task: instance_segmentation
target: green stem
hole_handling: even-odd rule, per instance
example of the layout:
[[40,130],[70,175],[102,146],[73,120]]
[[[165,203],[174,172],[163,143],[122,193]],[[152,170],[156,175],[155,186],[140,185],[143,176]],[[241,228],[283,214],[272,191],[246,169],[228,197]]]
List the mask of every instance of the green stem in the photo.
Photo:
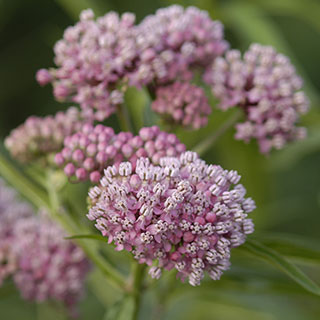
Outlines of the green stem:
[[137,320],[138,318],[141,300],[142,293],[143,289],[143,283],[144,277],[145,265],[139,264],[138,263],[134,261],[132,267],[133,283],[132,294],[134,301],[134,307],[133,311],[132,320]]
[[38,208],[47,207],[49,201],[48,197],[44,191],[38,186],[20,172],[0,153],[0,175],[11,185],[17,190],[26,198]]
[[127,106],[124,103],[117,107],[117,115],[121,130],[124,131],[128,131],[134,133],[134,127],[131,121]]
[[[152,319],[157,320],[158,320],[162,319],[165,312],[168,307],[168,303],[172,294],[174,293],[176,288],[177,288],[176,276],[176,272],[172,271],[171,271],[161,277],[161,280],[162,284],[167,284],[163,287],[161,287],[159,281],[153,282],[153,286],[157,285],[156,292],[158,293],[157,298],[157,303],[155,307],[153,308],[154,310]],[[152,287],[150,286],[147,288],[149,289]]]
[[242,112],[238,111],[235,113],[225,122],[215,131],[210,135],[208,136],[193,148],[193,151],[197,152],[200,156],[206,153],[223,134],[238,121],[241,116],[241,113]]
[[[97,246],[89,245],[85,240],[77,239],[75,241],[82,249],[88,257],[101,271],[107,278],[108,280],[114,287],[122,291],[126,288],[126,283],[122,275],[109,264],[100,254],[98,250]],[[79,233],[79,228],[73,220],[71,215],[66,212],[61,212],[62,206],[61,207],[59,196],[55,188],[54,182],[50,180],[52,176],[49,171],[47,184],[48,192],[50,195],[50,205],[49,209],[52,217],[55,220],[70,234],[75,234]]]
[[88,257],[100,270],[106,277],[109,283],[113,285],[117,290],[124,291],[126,288],[126,281],[125,281],[123,276],[106,261],[100,254],[97,249],[94,249],[90,246],[88,246],[87,242],[83,240],[76,240],[76,241],[81,247]]

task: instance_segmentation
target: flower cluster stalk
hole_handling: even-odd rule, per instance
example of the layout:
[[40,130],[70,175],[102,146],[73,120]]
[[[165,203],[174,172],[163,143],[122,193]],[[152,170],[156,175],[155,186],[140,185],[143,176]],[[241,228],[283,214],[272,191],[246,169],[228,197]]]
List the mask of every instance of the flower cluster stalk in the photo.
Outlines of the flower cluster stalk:
[[208,152],[210,148],[214,145],[219,138],[238,121],[241,116],[241,112],[237,111],[215,131],[211,134],[207,136],[207,137],[194,147],[193,146],[193,151],[194,151],[201,156]]
[[132,291],[133,298],[134,302],[134,306],[132,320],[137,320],[138,318],[143,290],[143,283],[145,271],[145,266],[134,261],[132,265],[133,286]]

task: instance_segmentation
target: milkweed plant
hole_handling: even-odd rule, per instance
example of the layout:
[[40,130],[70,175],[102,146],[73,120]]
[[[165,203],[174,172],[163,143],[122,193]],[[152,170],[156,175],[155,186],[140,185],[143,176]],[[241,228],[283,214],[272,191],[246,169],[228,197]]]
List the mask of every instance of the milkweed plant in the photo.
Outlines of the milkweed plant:
[[[79,22],[64,31],[63,36],[54,46],[54,67],[39,70],[35,76],[41,86],[52,85],[55,100],[72,104],[67,110],[43,117],[31,116],[5,139],[4,143],[12,158],[20,164],[21,171],[4,157],[0,158],[0,262],[0,285],[11,278],[24,299],[39,303],[47,301],[63,305],[70,317],[78,317],[81,300],[85,298],[91,273],[99,272],[100,292],[109,285],[115,293],[107,309],[112,313],[108,319],[117,319],[118,314],[125,312],[125,319],[138,319],[141,309],[141,302],[151,289],[165,296],[182,280],[186,292],[209,282],[224,282],[224,272],[234,266],[230,264],[233,248],[240,247],[242,252],[257,256],[279,266],[294,280],[307,290],[319,295],[319,287],[293,264],[257,240],[254,234],[254,217],[259,211],[236,170],[202,157],[227,130],[233,130],[235,139],[243,141],[243,149],[249,141],[255,141],[257,150],[270,160],[276,151],[306,137],[306,128],[299,125],[301,116],[308,111],[309,101],[303,90],[303,84],[289,58],[270,46],[254,43],[243,53],[234,48],[225,40],[223,26],[219,21],[212,20],[207,12],[194,7],[174,5],[159,10],[136,23],[134,14],[110,12],[97,19],[91,9],[81,11]],[[178,138],[175,132],[194,132],[210,124],[207,119],[218,110],[230,110],[231,116],[190,148],[186,147],[183,134]],[[143,94],[149,102],[133,110],[127,107],[132,89]],[[140,114],[143,121],[135,121]],[[112,127],[106,124],[111,119]]]

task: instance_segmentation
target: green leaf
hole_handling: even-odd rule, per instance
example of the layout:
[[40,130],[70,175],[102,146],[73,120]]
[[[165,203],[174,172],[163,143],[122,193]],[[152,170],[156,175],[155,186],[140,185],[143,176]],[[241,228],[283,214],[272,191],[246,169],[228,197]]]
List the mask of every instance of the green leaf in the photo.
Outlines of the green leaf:
[[123,299],[114,304],[107,312],[103,320],[132,320],[133,318],[134,305],[134,301],[132,296],[124,296]]
[[87,281],[90,288],[94,295],[97,299],[104,307],[105,311],[106,310],[110,307],[117,301],[118,301],[121,296],[121,294],[113,289],[114,288],[110,287],[105,276],[104,275],[98,268],[96,268],[89,273],[88,280],[89,281]]
[[129,87],[127,91],[125,93],[125,103],[128,110],[132,119],[131,119],[134,125],[135,130],[138,131],[139,129],[140,128],[144,126],[144,116],[145,110],[149,104],[150,102],[149,98],[145,91],[133,87]]
[[45,302],[41,303],[37,303],[37,316],[38,320],[46,319],[47,320],[66,320],[68,317],[65,309],[62,305],[58,304],[54,304],[49,302]]
[[106,239],[106,238],[101,235],[93,234],[83,234],[79,235],[75,235],[66,237],[64,238],[69,240],[76,239],[85,239],[98,240],[104,242],[108,241]]
[[239,247],[246,250],[250,253],[272,264],[288,275],[288,276],[305,289],[313,294],[320,295],[320,287],[314,282],[304,273],[298,268],[280,255],[275,251],[254,240],[247,240],[245,244]]
[[14,285],[13,282],[7,281],[3,282],[5,283],[1,283],[0,290],[0,300],[5,298],[6,297],[13,295],[15,292],[16,294],[16,290]]
[[320,6],[318,2],[311,0],[306,0],[302,1],[298,0],[267,0],[269,1],[262,0],[258,0],[260,6],[267,10],[272,14],[277,15],[290,15],[304,20],[308,24],[313,27],[316,31],[320,32],[320,21],[319,16]]
[[171,300],[166,312],[165,319],[173,320],[210,319],[221,319],[228,320],[237,319],[256,320],[254,319],[268,320],[273,318],[270,310],[257,310],[258,308],[250,306],[247,302],[242,303],[241,299],[229,295],[219,294],[201,293],[196,295],[189,291],[184,288],[184,294]]
[[285,234],[268,234],[257,237],[253,237],[268,247],[276,251],[285,256],[298,262],[303,263],[320,264],[320,250],[318,245],[316,241],[295,235]]
[[307,138],[301,141],[298,141],[293,144],[289,145],[284,149],[280,151],[273,155],[273,160],[270,164],[271,170],[279,171],[284,170],[289,170],[295,166],[303,159],[307,156],[314,153],[319,152],[320,148],[320,128],[318,127],[308,128],[308,134]]
[[146,99],[143,111],[143,122],[144,126],[151,126],[159,123],[160,117],[152,110],[151,106],[152,102],[154,99],[147,91],[144,91]]

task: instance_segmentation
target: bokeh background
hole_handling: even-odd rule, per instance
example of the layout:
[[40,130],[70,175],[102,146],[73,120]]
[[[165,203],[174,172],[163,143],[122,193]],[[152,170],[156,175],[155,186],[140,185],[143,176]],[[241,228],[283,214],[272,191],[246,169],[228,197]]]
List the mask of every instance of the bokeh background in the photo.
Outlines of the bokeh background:
[[[243,176],[243,183],[259,206],[254,215],[257,231],[261,237],[268,234],[295,239],[302,239],[312,246],[320,248],[320,65],[320,2],[316,0],[198,0],[191,1],[129,0],[0,0],[0,134],[1,140],[15,127],[32,114],[41,116],[54,113],[68,106],[54,101],[50,86],[42,88],[35,82],[35,73],[38,68],[53,66],[53,44],[62,37],[63,29],[77,21],[80,10],[91,7],[98,17],[111,9],[120,12],[130,11],[136,13],[138,21],[158,8],[172,4],[193,5],[208,11],[213,18],[224,22],[226,37],[233,47],[245,51],[252,42],[272,45],[279,51],[289,56],[305,82],[305,89],[311,101],[311,111],[301,121],[308,127],[309,135],[305,141],[293,144],[282,151],[276,152],[267,157],[259,155],[256,144],[245,145],[232,139],[232,130],[223,137],[205,157],[230,169],[237,169]],[[244,256],[235,251],[233,258],[234,267],[219,282],[206,284],[201,288],[183,294],[185,287],[178,285],[163,319],[214,319],[269,319],[312,320],[320,319],[320,299],[307,293],[275,269],[249,256]],[[63,314],[52,310],[50,306],[37,306],[23,302],[12,288],[1,288],[0,293],[0,319],[63,319]],[[104,310],[101,303],[89,291],[88,297],[81,306],[82,312],[80,319],[103,319]],[[184,142],[191,146],[215,128],[228,115],[216,110],[212,115],[209,127],[201,130],[196,134],[190,133],[181,135]],[[320,260],[319,256],[299,264],[316,281],[320,282],[320,269],[312,262]],[[145,300],[141,319],[156,319],[151,302],[153,298],[151,294]],[[266,237],[266,241],[273,245],[273,239]],[[286,247],[278,249],[285,252]]]

